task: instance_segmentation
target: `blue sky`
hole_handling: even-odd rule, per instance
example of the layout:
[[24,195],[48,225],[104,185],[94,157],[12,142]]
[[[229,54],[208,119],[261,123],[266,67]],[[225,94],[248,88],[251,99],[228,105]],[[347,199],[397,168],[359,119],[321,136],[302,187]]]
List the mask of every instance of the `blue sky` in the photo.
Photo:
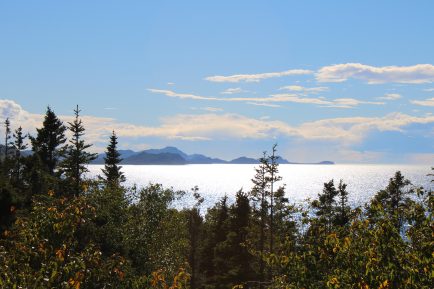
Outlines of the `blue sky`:
[[21,125],[32,134],[39,125],[48,104],[65,120],[69,119],[76,104],[82,107],[89,140],[95,143],[94,150],[103,150],[110,131],[115,128],[122,148],[140,149],[174,145],[189,153],[197,152],[229,159],[240,155],[257,156],[277,141],[282,156],[292,161],[316,161],[328,159],[348,163],[434,163],[434,37],[433,1],[213,1],[46,1],[0,1],[0,118],[10,117],[14,126]]

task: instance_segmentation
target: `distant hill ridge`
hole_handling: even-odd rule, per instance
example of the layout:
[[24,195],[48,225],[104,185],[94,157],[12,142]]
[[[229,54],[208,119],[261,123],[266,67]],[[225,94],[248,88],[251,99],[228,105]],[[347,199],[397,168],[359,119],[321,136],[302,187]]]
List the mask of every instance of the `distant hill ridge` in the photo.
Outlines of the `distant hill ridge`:
[[[138,152],[130,150],[118,150],[123,160],[120,164],[143,165],[174,165],[197,164],[259,164],[259,159],[249,158],[244,156],[228,161],[217,158],[213,158],[200,154],[193,154],[189,155],[175,147],[168,146],[161,149],[150,149]],[[91,164],[103,164],[104,162],[105,153],[101,153]],[[278,163],[283,164],[298,164],[279,157]],[[311,164],[335,164],[331,161],[324,161]]]

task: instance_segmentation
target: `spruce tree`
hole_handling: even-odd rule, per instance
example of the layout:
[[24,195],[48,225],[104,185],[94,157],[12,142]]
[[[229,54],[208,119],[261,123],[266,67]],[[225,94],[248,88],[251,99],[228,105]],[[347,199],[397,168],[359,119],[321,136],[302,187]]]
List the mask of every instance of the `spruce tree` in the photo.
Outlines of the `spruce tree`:
[[390,178],[388,186],[383,190],[380,191],[374,196],[373,203],[380,203],[384,209],[389,218],[393,220],[396,229],[399,231],[401,230],[404,220],[404,213],[406,204],[411,200],[407,196],[414,193],[414,189],[410,187],[411,183],[409,180],[404,177],[400,171],[397,171],[392,179]]
[[19,182],[21,180],[23,167],[23,160],[22,155],[21,155],[23,150],[27,149],[27,144],[24,143],[26,138],[26,135],[23,136],[22,128],[21,126],[17,129],[16,129],[13,135],[14,139],[13,145],[12,146],[15,152],[13,162],[14,160],[14,165],[13,174],[15,181]]
[[268,199],[269,194],[268,187],[269,189],[269,184],[267,176],[268,159],[265,152],[263,152],[263,156],[259,159],[260,163],[258,167],[255,168],[255,175],[252,181],[254,186],[253,187],[249,194],[249,196],[253,203],[256,215],[259,220],[259,232],[258,249],[260,257],[259,260],[259,280],[260,288],[263,288],[265,264],[262,256],[265,252],[265,243],[266,239],[265,237],[267,224],[268,210]]
[[249,253],[245,245],[248,237],[250,220],[251,209],[248,196],[240,190],[236,195],[236,202],[232,205],[231,210],[230,233],[228,234],[227,241],[229,243],[231,255],[229,259],[229,279],[231,287],[237,284],[244,284],[253,278],[252,259],[253,256]]
[[49,106],[48,105],[42,128],[37,129],[37,134],[36,138],[30,137],[32,145],[32,150],[38,157],[41,162],[44,169],[52,176],[55,174],[55,170],[58,164],[60,158],[62,154],[61,146],[66,142],[65,133],[66,128]]
[[104,173],[106,183],[110,185],[118,186],[118,185],[126,180],[124,174],[120,170],[122,167],[118,165],[122,160],[120,157],[120,154],[117,149],[117,143],[118,145],[117,137],[114,131],[113,131],[111,136],[109,145],[107,146],[106,155],[104,159],[105,163],[105,167],[102,169],[103,175]]
[[270,201],[270,240],[269,238],[270,246],[270,253],[273,254],[274,238],[274,212],[275,196],[274,187],[276,182],[281,181],[282,177],[278,175],[278,158],[279,158],[276,154],[277,148],[277,144],[274,144],[272,148],[272,153],[268,156],[268,160],[266,168],[267,176],[267,180],[270,185],[270,191],[269,195]]
[[316,214],[324,225],[327,233],[331,230],[332,223],[335,217],[336,202],[335,197],[339,194],[335,187],[333,179],[328,182],[323,184],[324,186],[322,194],[318,194],[318,200],[313,201],[312,204],[313,208],[316,209]]
[[11,134],[10,123],[9,118],[6,118],[5,123],[4,121],[5,131],[4,154],[4,159],[6,162],[9,157],[10,151],[9,149],[11,144],[11,142],[10,144]]
[[349,217],[350,211],[350,207],[348,204],[348,193],[346,189],[347,186],[341,179],[338,188],[338,206],[336,214],[336,222],[335,220],[336,225],[340,226],[344,226],[349,222],[350,216]]
[[69,143],[66,147],[65,158],[62,163],[62,169],[73,188],[72,190],[74,195],[79,195],[82,190],[81,186],[82,184],[82,175],[89,170],[85,166],[90,162],[96,158],[97,154],[86,152],[87,149],[93,145],[89,144],[86,144],[83,138],[85,131],[82,121],[79,116],[80,111],[77,104],[75,111],[74,109],[75,118],[73,122],[68,122],[68,128],[72,135],[72,139],[70,139]]

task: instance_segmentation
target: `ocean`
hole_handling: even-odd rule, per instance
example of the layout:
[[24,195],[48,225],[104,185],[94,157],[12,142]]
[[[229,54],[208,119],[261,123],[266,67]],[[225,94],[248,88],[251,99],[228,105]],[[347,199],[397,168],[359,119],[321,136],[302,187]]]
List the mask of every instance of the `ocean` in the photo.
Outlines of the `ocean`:
[[[413,165],[344,164],[328,165],[300,165],[287,164],[278,166],[282,180],[278,185],[286,185],[286,195],[292,203],[302,203],[309,198],[314,199],[322,190],[324,182],[334,179],[336,186],[341,178],[348,185],[349,201],[352,207],[362,205],[369,201],[374,194],[387,186],[389,180],[398,170],[417,187],[422,186],[427,189],[434,190],[434,183],[429,181],[433,178],[426,175],[432,172],[430,166]],[[248,192],[252,187],[251,180],[255,173],[255,165],[239,164],[199,164],[195,165],[125,165],[121,168],[127,179],[126,185],[131,186],[135,184],[139,187],[145,186],[150,183],[158,183],[166,187],[189,192],[194,186],[198,186],[199,192],[205,199],[203,206],[208,207],[212,206],[226,194],[230,202],[234,201],[235,193],[241,189]],[[102,165],[89,165],[88,177],[96,177],[101,171]],[[187,206],[192,204],[191,194],[186,194],[186,197],[178,201],[178,206]]]

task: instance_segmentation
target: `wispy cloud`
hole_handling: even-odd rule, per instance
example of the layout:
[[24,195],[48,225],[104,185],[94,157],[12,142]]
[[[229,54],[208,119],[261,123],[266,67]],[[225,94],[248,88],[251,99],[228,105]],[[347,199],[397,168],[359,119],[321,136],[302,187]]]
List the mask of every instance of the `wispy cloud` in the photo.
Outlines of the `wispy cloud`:
[[246,102],[249,104],[257,106],[272,107],[274,108],[281,107],[281,105],[274,104],[268,103],[262,103],[250,102]]
[[326,105],[331,104],[333,103],[327,100],[323,97],[314,98],[308,97],[301,97],[297,95],[293,94],[288,94],[284,93],[282,94],[275,94],[271,95],[274,99],[279,99],[283,102],[287,102],[302,103],[307,104]]
[[227,82],[231,83],[246,82],[258,82],[265,79],[280,77],[284,76],[299,75],[305,75],[314,73],[310,70],[300,69],[291,69],[286,71],[278,72],[274,72],[254,74],[239,74],[227,76],[217,75],[207,77],[204,79],[212,82]]
[[324,97],[320,97],[316,98],[295,96],[291,94],[275,94],[271,96],[280,97],[287,102],[301,103],[308,104],[313,104],[322,106],[326,107],[347,108],[351,108],[361,104],[382,105],[385,103],[383,102],[364,101],[351,98],[341,98],[333,99],[329,100]]
[[235,94],[248,92],[248,91],[241,88],[229,88],[221,92],[221,94]]
[[204,96],[187,93],[180,93],[173,91],[169,90],[153,89],[149,89],[147,90],[153,93],[162,94],[171,97],[183,99],[204,100],[211,101],[234,102],[262,102],[266,103],[275,102],[286,102],[288,98],[287,96],[295,96],[295,94],[286,94],[283,96],[277,95],[269,97],[214,97]]
[[202,108],[202,109],[209,112],[216,112],[223,111],[223,110],[222,108],[214,107],[206,107]]
[[280,87],[279,90],[287,90],[297,92],[304,94],[311,94],[309,93],[315,94],[327,91],[330,88],[326,87],[305,87],[298,85],[290,85],[288,86]]
[[370,84],[391,83],[409,83],[416,84],[434,82],[434,66],[430,64],[419,64],[411,66],[388,66],[378,67],[366,65],[358,63],[347,63],[345,64],[340,64],[322,67],[316,74],[316,79],[320,82],[342,82],[351,78],[365,81]]
[[417,105],[424,106],[434,106],[434,98],[429,98],[431,99],[419,100],[411,100],[410,102]]
[[434,91],[434,88],[426,88],[428,89],[423,89],[423,91],[430,92]]
[[399,94],[395,93],[388,93],[381,97],[379,97],[376,99],[383,100],[391,100],[391,101],[400,99],[403,97]]
[[273,94],[268,97],[231,97],[221,98],[204,96],[187,93],[178,93],[170,90],[152,89],[148,89],[148,91],[172,97],[183,99],[203,100],[210,101],[237,102],[244,102],[250,104],[262,104],[263,106],[278,107],[275,103],[299,103],[319,105],[326,107],[349,108],[362,104],[383,105],[384,102],[364,101],[351,98],[341,98],[329,100],[324,97],[319,97],[315,98],[311,97],[304,97],[291,93]]

